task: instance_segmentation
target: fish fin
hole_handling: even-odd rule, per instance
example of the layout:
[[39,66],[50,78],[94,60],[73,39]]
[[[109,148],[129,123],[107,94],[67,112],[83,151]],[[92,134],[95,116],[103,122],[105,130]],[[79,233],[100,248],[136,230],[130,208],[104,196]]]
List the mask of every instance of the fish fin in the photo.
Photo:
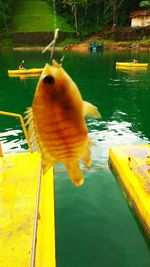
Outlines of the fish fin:
[[97,147],[97,143],[96,145],[95,141],[92,141],[94,140],[90,137],[88,137],[88,141],[89,147],[93,146]]
[[42,168],[44,175],[49,169],[50,168],[54,165],[55,161],[54,160],[51,156],[52,155],[49,155],[46,151],[42,151]]
[[96,118],[101,118],[102,117],[96,106],[95,106],[92,104],[86,101],[83,101],[84,109],[84,116],[88,116]]
[[81,186],[84,182],[84,178],[81,170],[80,167],[79,163],[76,161],[73,161],[65,163],[67,170],[69,174],[70,178],[72,182],[75,186]]
[[86,167],[89,168],[91,167],[91,162],[92,164],[91,157],[91,153],[89,148],[87,148],[84,156],[82,159],[83,162]]
[[41,153],[42,161],[42,165],[43,173],[46,173],[48,170],[55,162],[54,158],[45,150],[47,149],[42,148],[40,145],[38,138],[36,129],[34,123],[33,116],[33,112],[32,107],[31,107],[26,110],[28,111],[25,111],[25,115],[26,114],[24,118],[28,127],[28,131],[30,139],[30,141],[32,145],[33,151],[37,151]]
[[87,168],[90,168],[91,166],[92,161],[91,160],[91,153],[90,148],[93,144],[93,142],[91,138],[89,137],[88,136],[88,141],[84,149],[82,157],[82,160],[84,164]]
[[41,152],[41,150],[37,135],[33,119],[33,114],[32,107],[28,108],[27,109],[25,112],[25,114],[26,114],[24,118],[26,122],[25,125],[28,126],[28,132],[29,136],[33,151],[37,151]]

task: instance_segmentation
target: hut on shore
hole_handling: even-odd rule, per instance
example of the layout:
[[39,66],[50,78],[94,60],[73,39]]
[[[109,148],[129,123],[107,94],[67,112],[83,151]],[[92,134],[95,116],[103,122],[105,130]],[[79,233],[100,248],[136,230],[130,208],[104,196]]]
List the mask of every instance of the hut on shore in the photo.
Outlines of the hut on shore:
[[143,27],[150,26],[150,10],[141,10],[137,11],[133,11],[135,12],[131,13],[130,17],[131,19],[131,27]]

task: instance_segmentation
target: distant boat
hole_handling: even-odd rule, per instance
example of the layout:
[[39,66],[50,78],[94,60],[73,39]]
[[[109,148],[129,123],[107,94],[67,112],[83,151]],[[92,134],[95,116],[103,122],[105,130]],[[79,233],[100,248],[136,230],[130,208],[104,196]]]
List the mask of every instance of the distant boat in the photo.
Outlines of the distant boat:
[[89,49],[91,52],[95,52],[102,51],[104,49],[104,45],[102,44],[91,43],[90,45],[89,43]]
[[148,67],[148,63],[143,63],[135,62],[137,63],[133,62],[116,62],[116,68],[122,68],[126,67],[133,68],[147,68]]
[[25,74],[23,75],[30,74],[41,74],[43,70],[43,68],[32,68],[32,69],[18,70],[8,70],[8,74],[9,76],[12,75],[18,75]]

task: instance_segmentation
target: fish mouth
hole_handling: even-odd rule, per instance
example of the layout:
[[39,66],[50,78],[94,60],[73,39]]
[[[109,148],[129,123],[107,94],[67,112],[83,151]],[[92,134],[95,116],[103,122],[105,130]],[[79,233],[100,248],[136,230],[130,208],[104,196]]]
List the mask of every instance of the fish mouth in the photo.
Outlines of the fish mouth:
[[53,66],[47,63],[44,68],[42,73],[41,76],[40,80],[45,84],[53,85],[55,82],[55,71]]

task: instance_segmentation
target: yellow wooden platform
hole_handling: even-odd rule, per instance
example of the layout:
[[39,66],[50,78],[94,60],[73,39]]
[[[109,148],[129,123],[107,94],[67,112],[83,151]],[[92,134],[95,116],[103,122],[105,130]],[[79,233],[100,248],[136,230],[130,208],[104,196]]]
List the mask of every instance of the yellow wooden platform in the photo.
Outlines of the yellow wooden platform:
[[39,153],[29,153],[6,154],[0,157],[0,267],[34,267],[32,266],[41,267],[56,267],[55,258],[55,235],[54,212],[54,190],[53,169],[50,169],[44,176],[41,171],[41,159]]
[[112,146],[109,151],[110,164],[113,168],[119,177],[124,189],[129,197],[142,224],[149,238],[150,238],[150,145],[146,145],[142,145],[128,146]]

